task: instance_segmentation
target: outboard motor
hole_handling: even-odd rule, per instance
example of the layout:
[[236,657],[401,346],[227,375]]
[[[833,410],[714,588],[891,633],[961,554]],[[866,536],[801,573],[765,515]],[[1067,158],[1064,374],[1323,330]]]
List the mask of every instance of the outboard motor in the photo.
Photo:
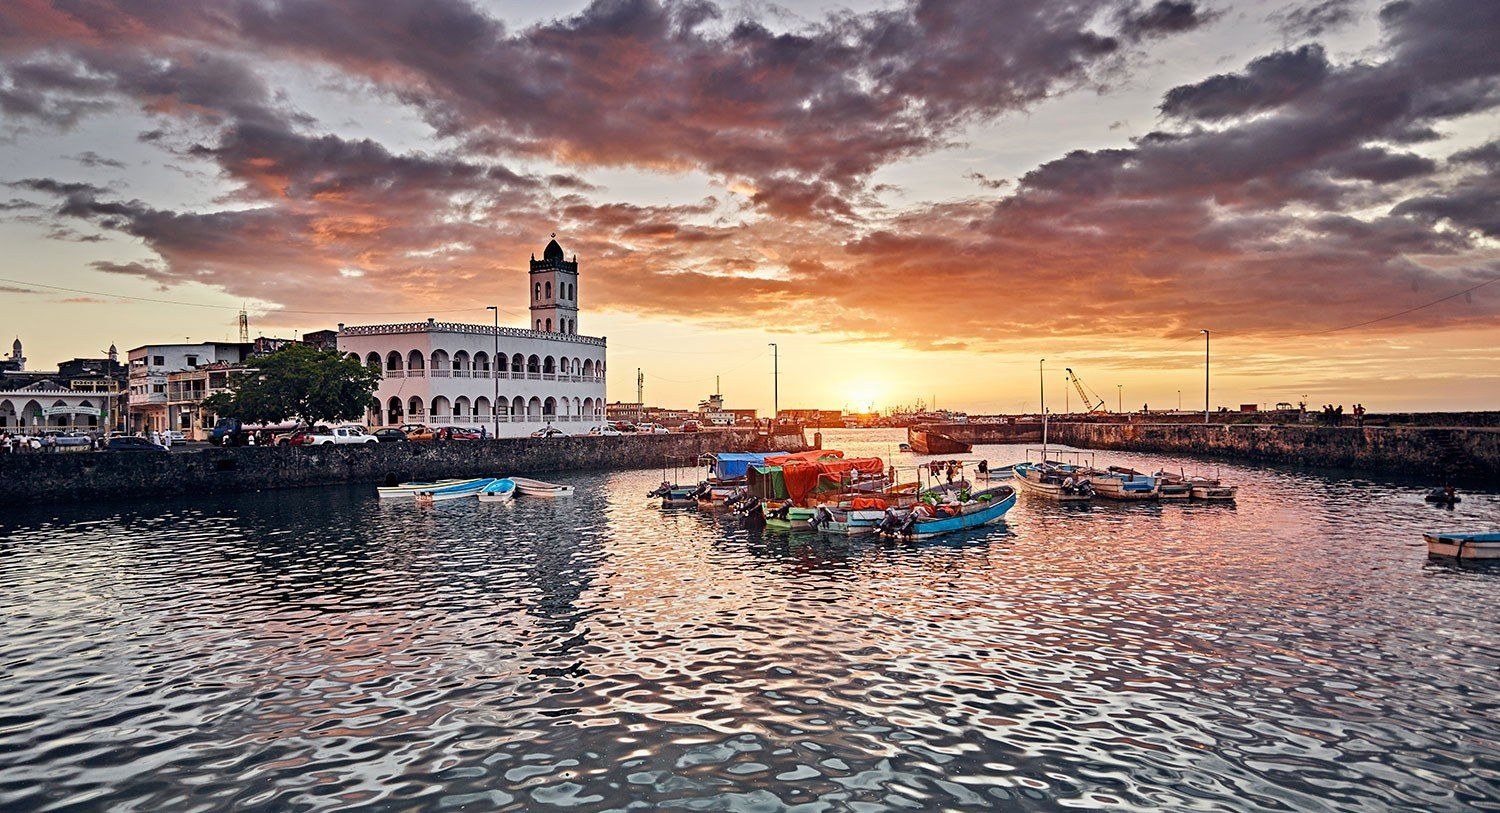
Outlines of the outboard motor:
[[754,531],[764,530],[766,526],[766,517],[759,500],[751,500],[741,512],[741,524],[744,529]]
[[812,525],[818,528],[822,528],[834,519],[832,512],[826,506],[820,505],[817,509],[812,520]]
[[667,497],[672,487],[670,483],[664,481],[655,489],[647,494],[648,497]]

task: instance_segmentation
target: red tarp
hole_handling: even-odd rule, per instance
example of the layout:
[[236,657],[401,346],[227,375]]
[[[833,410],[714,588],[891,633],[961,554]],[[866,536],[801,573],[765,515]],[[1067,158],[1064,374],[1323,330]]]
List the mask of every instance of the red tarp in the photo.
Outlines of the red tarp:
[[878,458],[861,458],[857,459],[834,459],[816,462],[794,461],[781,467],[786,490],[790,499],[799,504],[817,487],[820,476],[826,476],[835,481],[849,480],[851,472],[878,474],[884,471],[884,462]]
[[781,466],[791,463],[815,463],[825,458],[835,459],[842,458],[844,453],[838,450],[813,450],[802,452],[782,455],[766,456],[764,466]]

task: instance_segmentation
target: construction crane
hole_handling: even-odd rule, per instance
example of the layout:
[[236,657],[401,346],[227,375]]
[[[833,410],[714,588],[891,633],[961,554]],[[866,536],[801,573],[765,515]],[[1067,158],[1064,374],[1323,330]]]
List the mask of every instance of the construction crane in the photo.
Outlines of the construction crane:
[[[1084,405],[1088,407],[1087,412],[1091,414],[1095,412],[1107,412],[1104,404],[1104,400],[1094,393],[1092,399],[1078,376],[1073,372],[1071,368],[1065,368],[1066,370],[1068,379],[1073,383]],[[1093,399],[1098,399],[1096,404]]]

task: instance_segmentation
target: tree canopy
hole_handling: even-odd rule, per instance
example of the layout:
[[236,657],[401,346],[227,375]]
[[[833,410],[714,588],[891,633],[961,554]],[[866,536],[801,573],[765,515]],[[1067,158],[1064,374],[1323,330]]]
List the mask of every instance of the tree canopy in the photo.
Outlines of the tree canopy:
[[278,423],[293,419],[309,424],[359,420],[364,417],[380,377],[379,373],[353,358],[336,351],[326,351],[300,344],[293,344],[273,353],[249,360],[244,373],[231,379],[229,392],[215,394],[204,401],[204,405],[219,415],[252,424]]

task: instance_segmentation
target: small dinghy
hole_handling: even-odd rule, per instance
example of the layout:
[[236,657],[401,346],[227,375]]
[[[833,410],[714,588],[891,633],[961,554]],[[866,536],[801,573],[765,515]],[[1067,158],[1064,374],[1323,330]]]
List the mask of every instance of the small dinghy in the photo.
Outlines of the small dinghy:
[[563,497],[572,496],[574,492],[573,486],[549,483],[528,478],[512,477],[511,479],[521,495],[529,497]]
[[419,504],[425,504],[462,498],[476,494],[494,482],[496,478],[484,478],[448,485],[432,486],[425,490],[420,490],[415,493],[414,498]]
[[1427,494],[1424,499],[1430,503],[1445,505],[1455,505],[1463,500],[1457,493],[1455,489],[1450,485],[1443,488],[1435,489]]
[[433,481],[412,481],[390,486],[381,486],[377,488],[377,497],[382,500],[399,499],[413,499],[418,492],[473,481],[464,479],[445,479]]
[[516,489],[514,481],[508,478],[501,478],[495,480],[478,492],[477,498],[481,502],[488,502],[495,503],[511,501],[515,497]]
[[661,498],[661,508],[680,508],[696,506],[698,501],[698,486],[683,486],[664,481],[658,488],[648,493],[647,497]]
[[1462,560],[1500,560],[1500,532],[1480,533],[1456,532],[1442,532],[1423,535],[1427,543],[1429,556]]

